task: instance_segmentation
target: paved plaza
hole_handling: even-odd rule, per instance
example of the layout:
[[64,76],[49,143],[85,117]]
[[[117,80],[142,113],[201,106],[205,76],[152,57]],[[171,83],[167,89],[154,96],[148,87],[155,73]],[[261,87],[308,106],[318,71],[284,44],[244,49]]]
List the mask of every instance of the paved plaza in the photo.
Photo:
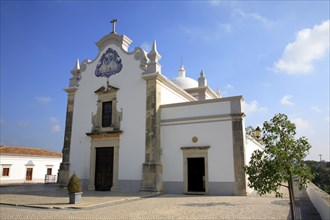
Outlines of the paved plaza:
[[281,198],[275,198],[271,195],[261,197],[254,194],[246,197],[242,196],[217,196],[170,194],[164,194],[142,193],[130,194],[110,192],[84,191],[81,204],[72,205],[68,204],[68,197],[65,189],[48,190],[13,193],[1,193],[0,202],[0,208],[1,220],[8,219],[288,219],[289,213],[289,200],[286,194]]

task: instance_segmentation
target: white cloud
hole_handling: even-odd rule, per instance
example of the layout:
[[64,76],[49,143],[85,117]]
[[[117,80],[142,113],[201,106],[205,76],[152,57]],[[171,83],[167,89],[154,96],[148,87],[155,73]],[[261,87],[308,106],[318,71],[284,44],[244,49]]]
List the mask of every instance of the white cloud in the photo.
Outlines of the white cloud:
[[308,127],[310,126],[308,121],[301,118],[295,118],[291,119],[291,123],[292,121],[296,126],[297,130],[302,130],[310,128]]
[[257,100],[254,100],[249,103],[244,101],[243,104],[244,111],[247,115],[250,114],[254,113],[255,112],[264,112],[268,110],[266,109],[268,108],[259,106],[259,104]]
[[330,44],[329,33],[330,19],[318,25],[316,25],[312,28],[306,29],[301,30],[297,33],[295,41],[289,43],[286,47],[283,53],[281,58],[274,64],[274,71],[280,71],[285,72],[289,74],[308,74],[314,70],[314,62],[319,59],[326,55]]
[[55,117],[50,117],[51,128],[51,132],[53,133],[57,133],[61,131],[61,130],[58,119]]
[[240,9],[234,9],[232,13],[232,17],[241,17],[245,19],[253,19],[261,23],[265,26],[269,28],[272,27],[275,22],[270,20],[263,16],[257,13],[247,13]]
[[312,106],[311,109],[312,110],[318,113],[321,113],[322,111],[319,107],[315,106]]
[[145,50],[146,52],[150,52],[152,47],[152,44],[147,42],[143,42],[141,45],[141,48]]
[[40,104],[44,104],[45,105],[49,103],[52,99],[51,97],[45,96],[38,96],[40,97],[35,97],[35,100]]
[[291,95],[286,95],[282,97],[280,101],[281,105],[285,105],[292,106],[295,104],[291,101],[292,97]]

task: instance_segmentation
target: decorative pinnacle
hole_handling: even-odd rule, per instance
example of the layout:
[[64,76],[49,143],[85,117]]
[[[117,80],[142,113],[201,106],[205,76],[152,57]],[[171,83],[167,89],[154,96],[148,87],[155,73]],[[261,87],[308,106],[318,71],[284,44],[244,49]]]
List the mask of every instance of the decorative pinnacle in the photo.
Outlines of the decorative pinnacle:
[[161,57],[157,50],[156,41],[155,39],[153,42],[153,43],[151,51],[150,51],[147,55],[151,62],[158,62]]
[[201,77],[205,77],[203,76],[205,75],[203,70],[201,70],[200,75]]
[[80,70],[80,66],[79,59],[77,59],[76,62],[75,69]]
[[181,65],[179,71],[178,72],[178,76],[181,77],[185,77],[185,72],[186,72],[183,65]]
[[116,32],[115,30],[116,26],[116,22],[118,22],[118,19],[115,18],[111,21],[112,25],[112,32],[110,33],[115,34]]
[[151,49],[150,53],[158,53],[156,44],[156,40],[153,41],[152,50]]

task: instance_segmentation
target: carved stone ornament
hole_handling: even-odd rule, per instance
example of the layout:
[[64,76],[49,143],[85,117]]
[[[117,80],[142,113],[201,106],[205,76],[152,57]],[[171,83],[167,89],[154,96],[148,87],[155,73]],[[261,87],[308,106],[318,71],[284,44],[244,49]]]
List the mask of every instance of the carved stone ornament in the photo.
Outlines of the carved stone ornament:
[[105,77],[109,78],[110,76],[120,72],[121,71],[123,66],[122,63],[121,59],[116,51],[111,48],[108,48],[106,52],[102,54],[101,58],[100,58],[99,62],[96,67],[95,74],[98,77]]
[[198,141],[198,137],[194,136],[192,138],[192,142],[195,143],[199,142]]

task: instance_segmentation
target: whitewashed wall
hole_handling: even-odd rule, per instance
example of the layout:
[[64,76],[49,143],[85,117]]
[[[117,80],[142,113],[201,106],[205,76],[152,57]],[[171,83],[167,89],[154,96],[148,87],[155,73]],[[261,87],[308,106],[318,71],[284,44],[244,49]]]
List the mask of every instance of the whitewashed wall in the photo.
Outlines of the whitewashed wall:
[[[209,181],[218,182],[234,182],[233,161],[233,155],[231,125],[231,121],[223,121],[224,122],[194,123],[195,122],[184,124],[170,125],[162,126],[161,131],[162,138],[161,145],[163,152],[163,181],[183,181],[183,153],[180,147],[209,146],[208,155]],[[198,142],[193,144],[192,140],[194,136],[198,137]]]
[[[233,143],[231,113],[238,110],[232,108],[231,99],[223,99],[223,101],[217,100],[211,100],[200,102],[196,102],[180,104],[166,105],[161,107],[161,146],[163,154],[162,160],[163,164],[163,178],[164,182],[181,182],[184,180],[183,153],[180,147],[185,147],[210,146],[208,153],[208,164],[209,182],[218,183],[231,184],[235,181],[234,176]],[[191,141],[195,135],[198,139],[197,144]]]
[[216,102],[211,102],[214,100],[211,100],[204,102],[206,104],[201,105],[200,102],[192,102],[186,105],[173,105],[168,107],[166,106],[162,109],[161,118],[163,120],[174,119],[178,119],[191,117],[210,116],[218,116],[231,113],[231,108],[230,101]]
[[[57,175],[58,169],[62,159],[61,157],[49,157],[27,156],[0,155],[0,184],[17,183],[22,183],[26,182],[26,173],[27,167],[33,168],[32,181],[27,182],[40,183],[44,183],[45,176],[47,173],[47,168],[52,168],[52,175]],[[3,167],[9,167],[10,169],[9,176],[2,176]],[[34,166],[26,166],[29,162],[29,161],[33,163]]]
[[188,99],[179,94],[175,91],[162,83],[160,83],[161,89],[160,88],[161,96],[161,103],[162,105],[176,103],[186,102],[189,101]]
[[91,119],[91,115],[97,111],[96,105],[97,95],[93,92],[102,86],[106,86],[106,77],[95,77],[95,69],[101,55],[110,47],[117,51],[122,60],[123,67],[120,73],[115,74],[109,78],[110,85],[119,88],[117,95],[117,111],[123,111],[123,117],[121,123],[121,129],[123,132],[120,138],[119,161],[119,179],[141,180],[142,176],[142,163],[144,162],[145,140],[145,125],[146,93],[146,85],[145,80],[141,78],[142,71],[140,68],[140,61],[134,60],[134,54],[129,55],[120,48],[112,44],[103,50],[95,60],[87,64],[87,68],[81,74],[81,80],[79,83],[79,88],[76,92],[74,108],[70,161],[70,173],[76,172],[81,179],[89,179],[90,152],[91,140],[85,133],[91,132],[92,126]]

